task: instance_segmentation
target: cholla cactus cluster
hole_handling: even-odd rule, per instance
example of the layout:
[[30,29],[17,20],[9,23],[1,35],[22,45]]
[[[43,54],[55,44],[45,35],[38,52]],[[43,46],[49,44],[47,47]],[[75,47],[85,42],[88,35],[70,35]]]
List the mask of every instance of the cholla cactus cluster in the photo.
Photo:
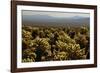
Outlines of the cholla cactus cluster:
[[39,27],[27,26],[23,26],[22,29],[22,62],[30,62],[47,61],[55,61],[72,60],[89,59],[89,28],[87,28],[86,26],[82,26],[75,28],[77,27],[67,27],[69,28],[60,27],[54,28],[56,27]]

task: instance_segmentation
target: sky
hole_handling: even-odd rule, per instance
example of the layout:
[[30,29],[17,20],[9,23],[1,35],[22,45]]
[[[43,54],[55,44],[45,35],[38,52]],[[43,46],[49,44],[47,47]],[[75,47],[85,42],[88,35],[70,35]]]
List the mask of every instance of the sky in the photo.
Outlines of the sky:
[[60,18],[66,18],[78,16],[79,17],[84,17],[89,18],[90,14],[88,13],[81,13],[73,12],[75,13],[71,12],[70,13],[68,12],[57,12],[43,11],[33,11],[27,10],[23,10],[22,13],[22,15],[43,15],[47,16],[45,15],[53,17],[57,18],[55,17]]

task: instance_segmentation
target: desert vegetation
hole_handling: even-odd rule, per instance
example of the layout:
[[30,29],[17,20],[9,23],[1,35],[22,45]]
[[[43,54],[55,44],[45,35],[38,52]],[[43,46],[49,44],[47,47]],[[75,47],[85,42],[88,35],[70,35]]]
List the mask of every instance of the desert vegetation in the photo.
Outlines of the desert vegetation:
[[79,60],[88,59],[90,58],[89,56],[90,52],[89,50],[90,38],[89,34],[90,36],[89,27],[87,26],[81,26],[75,27],[71,26],[61,27],[40,27],[40,26],[38,27],[26,25],[23,25],[22,28],[22,62],[32,62],[49,61],[56,61],[73,60]]

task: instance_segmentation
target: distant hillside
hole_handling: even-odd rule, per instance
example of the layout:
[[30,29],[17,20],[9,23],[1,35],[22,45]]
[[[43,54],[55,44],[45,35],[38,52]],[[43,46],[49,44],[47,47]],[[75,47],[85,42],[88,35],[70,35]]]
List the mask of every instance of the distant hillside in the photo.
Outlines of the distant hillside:
[[37,25],[40,26],[64,26],[64,27],[69,25],[72,26],[81,26],[85,24],[85,25],[89,26],[90,22],[89,23],[90,19],[90,18],[83,17],[79,16],[69,17],[71,18],[64,18],[66,17],[62,18],[52,17],[51,16],[43,15],[25,15],[23,16],[22,17],[22,24],[26,25],[37,26]]

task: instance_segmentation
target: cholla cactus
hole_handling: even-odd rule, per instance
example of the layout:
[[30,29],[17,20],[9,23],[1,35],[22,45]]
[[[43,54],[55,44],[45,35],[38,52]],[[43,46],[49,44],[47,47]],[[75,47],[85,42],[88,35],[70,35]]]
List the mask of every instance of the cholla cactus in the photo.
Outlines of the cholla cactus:
[[[84,57],[83,57],[85,54],[85,48],[83,49],[81,49],[79,44],[69,44],[67,49],[66,50],[69,54],[69,59],[84,59]],[[85,58],[86,60],[86,57]]]
[[83,49],[81,49],[79,44],[74,44],[70,43],[68,44],[61,41],[57,41],[56,44],[57,42],[57,46],[59,49],[59,51],[63,51],[68,54],[67,59],[84,59],[85,58],[86,60],[86,57],[82,57],[85,56],[85,48]]
[[83,34],[87,34],[89,30],[88,29],[86,26],[82,26],[84,27],[81,27],[80,33]]
[[34,29],[30,26],[23,25],[22,28],[23,29],[27,31],[32,32],[32,29]]
[[32,33],[23,29],[22,30],[22,37],[24,38],[31,39],[32,38],[31,34]]
[[31,62],[36,61],[34,59],[26,58],[22,59],[23,64],[25,62]]
[[68,47],[67,43],[61,42],[63,41],[58,40],[57,42],[56,40],[56,45],[60,52],[61,51],[66,51],[67,46]]
[[[71,43],[75,44],[76,43],[75,40],[71,39],[70,36],[69,37],[66,33],[62,32],[62,35],[60,32],[58,39],[59,40],[63,41],[61,42]],[[60,36],[60,34],[61,34],[61,35]]]
[[33,61],[34,63],[36,56],[36,55],[31,49],[27,49],[23,51],[23,58],[22,62],[32,62]]
[[68,59],[68,55],[70,55],[66,52],[62,51],[63,52],[58,52],[57,55],[56,54],[54,58],[57,60],[67,60]]
[[[40,48],[45,50],[46,49],[50,49],[51,47],[49,43],[48,44],[49,39],[47,38],[36,38],[33,42],[37,44],[37,45],[42,47]],[[34,45],[34,44],[33,43],[33,45]]]

